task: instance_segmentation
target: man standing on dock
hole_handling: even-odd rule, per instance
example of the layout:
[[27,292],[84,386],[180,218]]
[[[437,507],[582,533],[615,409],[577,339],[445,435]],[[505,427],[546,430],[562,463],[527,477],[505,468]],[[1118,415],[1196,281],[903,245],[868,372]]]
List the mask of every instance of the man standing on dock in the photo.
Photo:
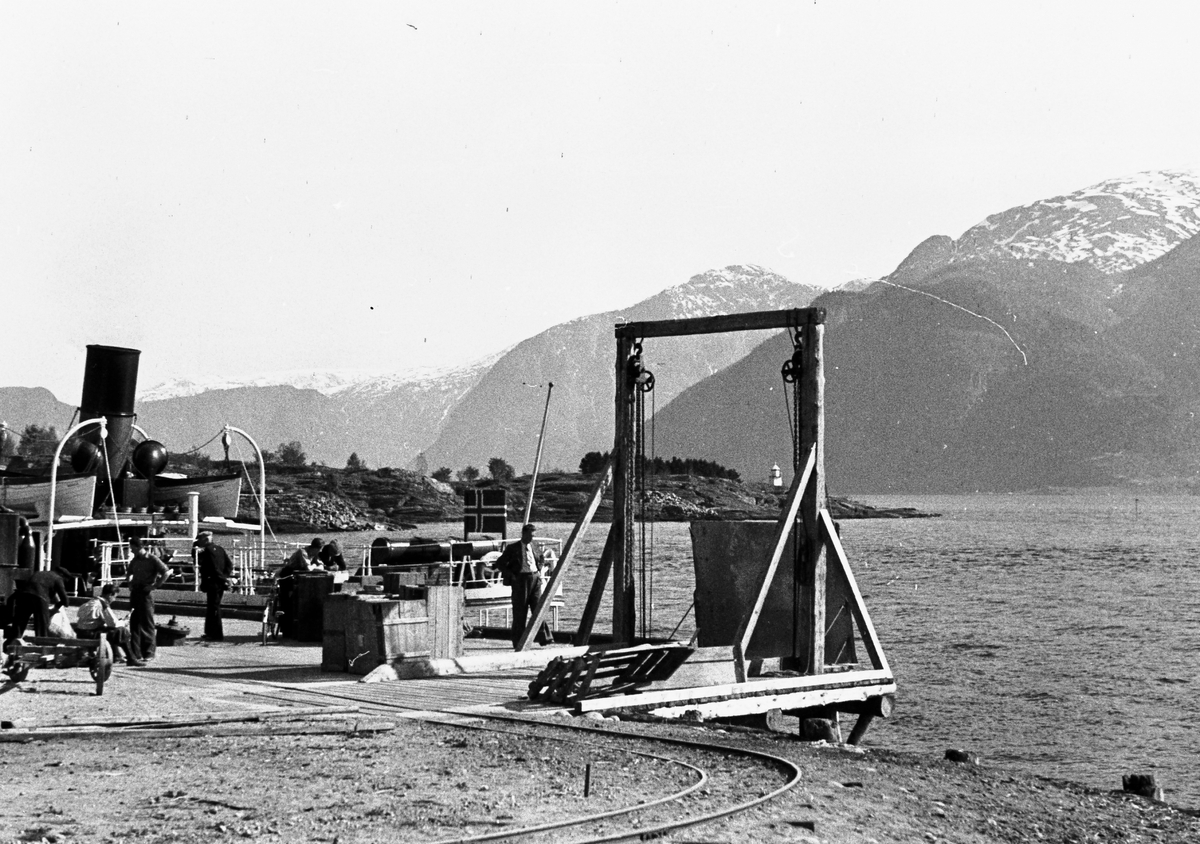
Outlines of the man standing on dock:
[[133,557],[127,565],[130,588],[130,643],[128,664],[132,666],[144,666],[147,659],[153,659],[156,651],[156,625],[154,615],[154,602],[152,592],[170,576],[170,570],[160,558],[151,554],[149,547],[141,537],[132,537],[129,542]]
[[[526,626],[527,618],[535,612],[541,593],[540,577],[545,565],[544,553],[533,542],[535,528],[532,524],[523,525],[520,543],[508,544],[496,562],[495,567],[508,575],[505,579],[511,582],[512,620],[512,636],[515,649]],[[537,633],[537,641],[541,644],[549,644],[554,640],[545,622]]]
[[203,531],[198,534],[195,542],[201,590],[206,594],[205,630],[202,638],[209,641],[223,641],[223,626],[221,616],[221,603],[223,596],[233,577],[233,564],[225,549],[213,542],[211,531]]

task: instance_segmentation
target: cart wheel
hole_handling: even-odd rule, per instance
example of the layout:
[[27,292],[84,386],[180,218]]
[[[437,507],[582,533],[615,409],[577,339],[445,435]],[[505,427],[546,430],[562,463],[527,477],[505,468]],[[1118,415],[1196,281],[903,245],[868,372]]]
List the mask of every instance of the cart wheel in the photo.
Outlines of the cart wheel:
[[30,668],[29,664],[20,661],[16,654],[16,650],[25,644],[22,639],[9,639],[5,644],[5,650],[8,655],[3,670],[13,683],[19,683],[25,680],[28,675]]
[[102,695],[105,682],[111,674],[113,663],[113,657],[111,647],[107,639],[102,637],[96,651],[95,656],[89,668],[92,676],[96,683],[96,696]]

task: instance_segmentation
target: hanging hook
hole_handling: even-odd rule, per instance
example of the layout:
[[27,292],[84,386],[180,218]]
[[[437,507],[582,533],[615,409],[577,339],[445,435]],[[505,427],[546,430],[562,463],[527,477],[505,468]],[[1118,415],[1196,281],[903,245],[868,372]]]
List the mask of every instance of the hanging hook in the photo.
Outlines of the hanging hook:
[[653,390],[655,381],[653,373],[645,368],[642,353],[642,343],[638,341],[633,344],[633,355],[629,358],[627,374],[630,384],[637,390],[644,392],[649,392]]
[[792,341],[794,349],[791,358],[784,363],[781,369],[781,374],[785,383],[795,383],[801,376],[803,369],[803,340],[801,329],[798,325],[794,330]]

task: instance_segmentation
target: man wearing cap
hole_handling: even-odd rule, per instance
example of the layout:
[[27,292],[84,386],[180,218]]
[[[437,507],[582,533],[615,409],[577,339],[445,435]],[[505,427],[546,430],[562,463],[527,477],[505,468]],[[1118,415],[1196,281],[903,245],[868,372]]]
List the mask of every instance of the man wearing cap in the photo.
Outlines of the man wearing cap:
[[[527,623],[527,618],[535,612],[541,593],[540,576],[546,563],[542,550],[533,543],[535,528],[532,524],[525,524],[523,528],[520,542],[507,545],[494,565],[509,576],[505,579],[511,581],[512,620],[512,636],[515,650]],[[543,645],[554,640],[544,621],[537,635],[537,641]]]
[[150,546],[141,537],[132,537],[128,542],[133,555],[126,568],[130,591],[130,640],[128,664],[132,666],[146,665],[145,661],[155,657],[157,631],[154,615],[154,604],[152,592],[170,576],[171,571],[161,559],[151,553]]
[[221,616],[221,603],[223,595],[233,578],[233,564],[225,549],[213,542],[211,531],[203,531],[198,534],[195,542],[201,589],[206,595],[205,632],[201,638],[210,641],[223,641],[223,626]]

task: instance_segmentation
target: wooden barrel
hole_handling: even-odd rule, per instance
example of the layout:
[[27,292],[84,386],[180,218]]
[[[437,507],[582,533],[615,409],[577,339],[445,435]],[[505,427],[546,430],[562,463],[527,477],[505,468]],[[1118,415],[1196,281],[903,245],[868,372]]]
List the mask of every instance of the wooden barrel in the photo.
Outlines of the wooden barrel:
[[295,575],[292,593],[293,612],[291,625],[292,639],[308,642],[322,642],[323,636],[324,604],[327,596],[334,592],[334,577],[332,573],[318,572]]

